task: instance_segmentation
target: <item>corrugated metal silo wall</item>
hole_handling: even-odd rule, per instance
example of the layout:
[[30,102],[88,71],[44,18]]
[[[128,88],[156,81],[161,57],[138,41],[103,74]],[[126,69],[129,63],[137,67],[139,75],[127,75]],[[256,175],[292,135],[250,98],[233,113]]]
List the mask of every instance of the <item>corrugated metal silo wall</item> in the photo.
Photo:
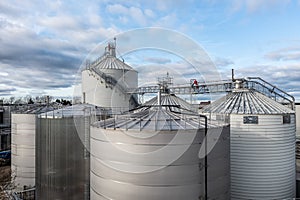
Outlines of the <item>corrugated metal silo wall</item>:
[[[198,153],[203,143],[204,133],[204,129],[199,129],[193,142],[182,155],[167,166],[161,165],[160,159],[168,159],[159,153],[155,158],[143,157],[137,157],[130,153],[131,149],[139,152],[154,151],[162,148],[168,144],[176,134],[189,134],[188,130],[179,133],[168,131],[162,131],[154,136],[142,140],[129,136],[122,131],[118,130],[106,130],[91,126],[91,200],[107,199],[122,200],[142,200],[187,199],[203,199],[205,192],[205,166],[208,166],[207,173],[207,190],[209,199],[223,200],[230,199],[230,182],[229,139],[229,127],[216,128],[209,129],[208,133],[210,136],[208,140],[208,145],[216,141],[216,145],[208,155],[207,164],[203,158],[199,160]],[[160,166],[158,170],[141,173],[132,173],[127,171],[133,169],[143,167],[147,169],[153,166]],[[177,141],[176,145],[172,146],[173,151],[180,149],[185,145],[184,141]],[[118,166],[118,170],[114,169],[108,163],[114,163]],[[120,152],[119,148],[125,148],[130,152]],[[217,136],[221,133],[220,137]],[[110,145],[111,141],[113,145]]]
[[11,149],[12,153],[11,160],[11,168],[13,176],[13,182],[16,190],[18,191],[23,190],[23,186],[31,186],[31,187],[35,186],[35,138],[36,132],[35,128],[36,124],[36,118],[35,114],[21,114],[14,113],[12,116],[12,141]]
[[[300,155],[300,144],[298,141],[296,145],[297,145],[296,152],[297,150],[296,163],[297,168],[296,171],[297,172],[296,175],[297,182],[296,185],[296,197],[299,198],[300,198]],[[296,109],[296,136],[299,141],[300,137],[300,103],[296,103],[295,107]]]
[[[63,118],[59,118],[55,119],[51,118],[37,118],[37,125],[36,150],[36,194],[38,200],[54,200],[52,199],[61,200],[76,199],[85,200],[89,199],[89,154],[87,154],[84,146],[77,133],[73,117],[67,117]],[[76,123],[81,123],[79,132],[84,131],[84,122],[89,119],[82,117],[81,119],[77,118]]]
[[247,115],[241,115],[233,114],[230,116],[231,126],[231,142],[230,146],[231,156],[231,199],[290,199],[295,197],[295,115],[290,113],[290,121],[284,122],[283,115],[250,115],[251,118],[257,117],[257,121],[247,122]]
[[300,103],[296,104],[295,109],[296,107],[296,134],[299,139],[300,137],[300,104],[298,104]]

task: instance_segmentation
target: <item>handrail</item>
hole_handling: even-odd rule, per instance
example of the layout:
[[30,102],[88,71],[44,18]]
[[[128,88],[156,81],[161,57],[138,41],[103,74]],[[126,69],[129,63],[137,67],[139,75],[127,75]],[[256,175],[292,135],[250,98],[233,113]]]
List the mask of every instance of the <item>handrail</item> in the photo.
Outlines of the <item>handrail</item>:
[[[237,80],[241,80],[244,88],[251,89],[262,94],[271,98],[280,103],[284,103],[279,101],[278,97],[285,101],[285,103],[289,104],[292,110],[296,109],[295,108],[295,98],[291,95],[271,84],[259,77],[248,77],[245,79],[235,79]],[[234,89],[234,81],[230,80],[224,80],[220,81],[213,81],[205,83],[199,83],[197,87],[193,87],[189,84],[177,86],[172,86],[168,88],[170,93],[179,94],[187,94],[185,95],[194,94],[219,93],[232,92]],[[136,89],[127,89],[127,93],[134,94],[140,94],[142,95],[146,93],[156,93],[160,90],[159,86],[153,86],[140,87]]]
[[[295,98],[291,95],[281,89],[259,77],[248,77],[245,79],[235,79],[238,80],[242,80],[245,88],[251,89],[262,94],[271,98],[280,103],[286,103],[290,104],[291,109],[295,111]],[[223,80],[221,81],[215,81],[200,83],[196,87],[189,84],[178,86],[172,86],[168,87],[170,93],[179,94],[194,94],[217,93],[232,92],[234,89],[234,80]],[[113,85],[117,87],[125,93],[130,94],[140,94],[142,95],[146,93],[157,93],[160,89],[160,87],[156,85],[149,86],[136,88],[125,88],[116,80],[112,77],[102,72],[98,69],[94,67],[89,67],[96,63],[96,60],[93,64],[87,63],[88,67],[86,68],[93,71],[96,73],[108,83]],[[132,95],[133,100],[138,103],[137,99]],[[282,101],[280,102],[277,97],[280,97]]]
[[270,85],[269,86],[273,87],[274,91],[275,89],[281,92],[282,93],[283,93],[293,99],[291,100],[294,101],[295,101],[295,98],[291,95],[284,91],[274,85],[271,84],[259,77],[246,77],[250,80],[253,79],[257,79],[265,83],[266,84]]
[[[276,97],[278,96],[282,98],[283,100],[288,101],[291,106],[291,109],[294,110],[295,108],[295,98],[291,95],[271,84],[259,77],[247,77],[248,80],[246,80],[247,84],[248,88],[249,87],[249,83],[252,83],[252,87],[248,89],[254,89],[254,90],[263,94],[269,97],[274,97],[274,100],[277,101]],[[263,91],[259,90],[259,88],[255,85],[261,86],[263,89]],[[262,82],[259,82],[260,81]]]

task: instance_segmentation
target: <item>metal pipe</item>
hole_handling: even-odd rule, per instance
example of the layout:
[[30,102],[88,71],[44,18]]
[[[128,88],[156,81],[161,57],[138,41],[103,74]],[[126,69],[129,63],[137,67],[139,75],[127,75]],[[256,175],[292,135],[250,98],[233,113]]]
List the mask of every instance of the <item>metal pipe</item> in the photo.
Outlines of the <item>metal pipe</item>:
[[86,94],[87,93],[83,92],[83,103],[86,103]]
[[158,105],[161,106],[161,90],[159,90],[157,96]]
[[208,188],[207,181],[208,183],[207,169],[208,165],[206,164],[208,163],[207,158],[207,134],[208,130],[207,123],[208,123],[207,116],[201,116],[204,117],[205,121],[205,200],[209,199],[208,198]]
[[199,114],[200,119],[201,117],[204,118],[205,122],[205,131],[204,136],[205,142],[204,140],[205,146],[205,150],[204,167],[204,185],[205,183],[204,188],[205,195],[204,193],[204,199],[207,200],[208,198],[208,183],[207,185],[208,181],[208,172],[207,168],[208,168],[207,162],[208,164],[207,153],[207,141],[208,125],[208,119],[206,115],[203,115]]

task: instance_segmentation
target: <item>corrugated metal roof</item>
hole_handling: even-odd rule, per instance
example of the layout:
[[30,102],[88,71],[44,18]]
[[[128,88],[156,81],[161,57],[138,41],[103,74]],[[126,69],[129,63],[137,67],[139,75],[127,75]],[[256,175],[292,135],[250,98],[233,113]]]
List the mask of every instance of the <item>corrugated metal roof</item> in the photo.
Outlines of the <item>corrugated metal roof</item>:
[[[182,109],[186,110],[191,111],[192,107],[192,105],[187,102],[174,94],[161,94],[161,105],[171,105],[180,107],[180,109]],[[157,106],[158,104],[158,100],[157,96],[144,103],[143,105],[148,106]],[[174,108],[175,110],[175,107]]]
[[20,114],[38,114],[43,113],[57,109],[57,106],[47,105],[49,106],[45,105],[37,105],[33,104],[33,105],[28,104],[23,106],[18,107],[18,110],[15,110],[11,113]]
[[131,112],[127,114],[117,116],[117,115],[112,118],[100,121],[94,124],[94,126],[102,127],[107,129],[108,128],[120,129],[144,130],[180,130],[204,128],[204,118],[200,118],[199,115],[188,115],[183,113],[179,113],[169,110],[162,106],[163,107],[151,107],[145,110],[137,112]]
[[[157,101],[157,97],[155,97],[140,107],[125,114],[120,115],[116,115],[111,118],[97,122],[98,123],[92,124],[95,126],[105,128],[132,130],[170,130],[168,131],[177,130],[184,130],[204,128],[205,126],[205,119],[198,114],[194,112],[189,110],[190,107],[188,103],[174,95],[166,94],[161,96],[161,105],[158,105]],[[213,127],[219,127],[220,125],[215,124],[209,126]]]
[[92,114],[95,115],[98,111],[100,114],[101,109],[99,107],[89,104],[76,104],[74,105],[46,112],[39,114],[39,117],[42,118],[60,118],[78,116],[88,116]]
[[94,67],[100,69],[110,69],[127,70],[134,70],[134,69],[119,59],[114,56],[110,55],[105,55],[103,56],[91,63],[92,67]]
[[232,114],[275,114],[290,113],[294,113],[294,111],[283,105],[275,101],[260,93],[249,90],[244,89],[244,90],[235,91],[226,95],[218,100],[207,106],[203,108],[203,113],[211,113]]

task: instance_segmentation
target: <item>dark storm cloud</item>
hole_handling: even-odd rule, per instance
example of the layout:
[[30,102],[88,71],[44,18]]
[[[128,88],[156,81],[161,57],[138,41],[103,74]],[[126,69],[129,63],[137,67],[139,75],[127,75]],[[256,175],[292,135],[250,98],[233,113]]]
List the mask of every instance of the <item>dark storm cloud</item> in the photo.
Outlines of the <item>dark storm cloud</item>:
[[[98,10],[98,3],[92,2],[87,6],[78,2],[72,11],[69,2],[51,1],[20,1],[16,3],[12,1],[0,1],[0,72],[7,75],[0,77],[0,84],[7,86],[16,88],[16,94],[25,90],[33,90],[44,91],[48,89],[53,91],[57,88],[69,88],[73,85],[81,64],[87,54],[96,44],[117,32],[114,28],[106,28],[101,25],[101,18],[96,11]],[[78,5],[82,5],[79,10],[75,10]],[[0,95],[7,94],[4,90]]]
[[[0,37],[1,41],[0,46],[0,67],[1,71],[6,73],[9,75],[1,78],[0,83],[14,87],[25,88],[35,88],[52,89],[56,87],[63,88],[69,87],[73,85],[74,79],[73,75],[76,73],[82,61],[83,57],[80,53],[80,50],[68,42],[62,41],[58,39],[50,39],[39,35],[25,27],[13,23],[3,19],[0,23],[2,28],[0,31]],[[0,94],[5,94],[3,90]]]
[[12,93],[16,91],[16,88],[12,87],[8,87],[1,84],[0,87],[0,95],[3,96],[8,96],[12,95]]
[[0,89],[0,93],[2,94],[3,93],[11,94],[10,93],[17,90],[14,88],[8,88],[6,89]]

